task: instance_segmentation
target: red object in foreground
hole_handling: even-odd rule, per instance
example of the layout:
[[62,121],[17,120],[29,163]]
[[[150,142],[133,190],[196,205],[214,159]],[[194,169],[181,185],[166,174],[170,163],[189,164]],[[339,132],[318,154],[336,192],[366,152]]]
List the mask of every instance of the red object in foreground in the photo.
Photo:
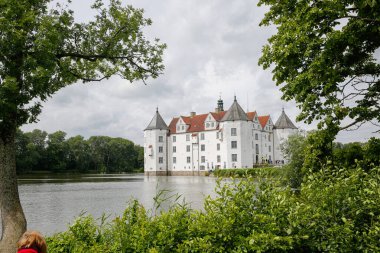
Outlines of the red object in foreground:
[[16,252],[21,253],[40,253],[38,251],[32,248],[22,248],[24,249],[20,249]]

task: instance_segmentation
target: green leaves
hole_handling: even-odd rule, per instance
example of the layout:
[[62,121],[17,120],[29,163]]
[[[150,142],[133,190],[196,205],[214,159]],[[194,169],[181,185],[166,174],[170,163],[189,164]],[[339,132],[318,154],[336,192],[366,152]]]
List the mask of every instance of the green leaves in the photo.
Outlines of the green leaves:
[[143,166],[143,148],[126,139],[103,136],[94,136],[86,140],[81,136],[76,136],[66,139],[66,133],[61,131],[50,134],[36,129],[31,132],[24,133],[19,129],[16,136],[16,155],[17,171],[18,173],[42,170],[46,171],[65,172],[69,171],[82,172],[95,171],[99,173],[112,172],[110,173],[133,172],[140,170]]
[[295,194],[291,189],[266,178],[250,178],[233,181],[219,181],[216,191],[218,195],[214,198],[206,197],[204,211],[193,211],[185,205],[174,205],[167,211],[155,216],[149,216],[147,210],[136,201],[130,202],[123,215],[98,226],[92,217],[80,217],[67,231],[48,238],[49,250],[55,252],[94,252],[98,250],[102,252],[336,252],[369,251],[378,252],[380,248],[379,238],[380,234],[380,168],[373,168],[369,173],[359,168],[354,170],[326,168],[309,176],[302,185],[299,194]]
[[150,77],[156,78],[163,72],[162,55],[166,45],[161,43],[157,39],[150,41],[146,39],[142,31],[144,27],[152,24],[151,20],[143,17],[143,10],[121,5],[121,1],[112,0],[106,8],[100,1],[96,1],[92,7],[99,13],[89,23],[76,23],[71,10],[61,6],[55,10],[47,10],[48,0],[25,1],[3,0],[0,5],[0,129],[5,129],[11,120],[16,127],[30,121],[35,121],[39,113],[40,101],[44,101],[60,89],[81,80],[85,82],[98,81],[117,75],[132,82],[140,80],[144,82]]
[[[371,0],[355,1],[281,1],[261,0],[258,5],[268,5],[270,8],[260,25],[268,25],[273,24],[277,26],[277,33],[268,40],[268,44],[263,47],[263,54],[258,63],[265,69],[272,67],[273,78],[283,93],[283,99],[296,101],[302,111],[297,119],[310,123],[314,120],[320,121],[319,128],[329,128],[331,124],[346,128],[350,126],[340,126],[342,119],[351,119],[352,124],[374,120],[379,121],[379,91],[373,92],[374,87],[379,87],[380,65],[374,58],[374,51],[380,47],[380,32],[378,28],[380,24],[380,2]],[[326,119],[330,118],[331,122],[327,124]],[[338,111],[334,108],[344,108]],[[371,104],[366,102],[371,100]]]

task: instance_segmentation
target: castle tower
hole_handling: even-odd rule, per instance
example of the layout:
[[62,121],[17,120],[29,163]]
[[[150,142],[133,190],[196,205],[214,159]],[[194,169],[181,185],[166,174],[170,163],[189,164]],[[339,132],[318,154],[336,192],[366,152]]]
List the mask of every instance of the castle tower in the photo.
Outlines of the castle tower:
[[226,168],[242,168],[247,167],[253,165],[247,154],[250,151],[248,146],[250,142],[245,140],[250,137],[250,126],[248,118],[246,113],[239,104],[235,95],[233,103],[221,120],[221,128],[223,129],[224,139],[222,146],[224,153],[227,157],[223,158],[227,161]]
[[273,128],[274,142],[274,162],[277,163],[283,164],[288,162],[281,151],[281,144],[288,139],[289,136],[298,133],[298,129],[286,114],[283,108],[280,116],[276,122]]
[[219,99],[217,102],[217,112],[221,112],[224,111],[223,105],[223,101],[220,96]]
[[167,175],[168,167],[168,155],[167,151],[168,141],[167,136],[168,132],[168,128],[165,122],[159,113],[157,108],[154,116],[149,124],[144,131],[144,169],[145,175]]

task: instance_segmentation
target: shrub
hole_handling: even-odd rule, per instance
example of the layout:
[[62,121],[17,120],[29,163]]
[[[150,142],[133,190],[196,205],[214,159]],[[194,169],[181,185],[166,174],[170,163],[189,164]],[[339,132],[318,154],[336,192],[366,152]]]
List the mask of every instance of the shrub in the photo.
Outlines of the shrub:
[[310,173],[303,182],[299,193],[295,194],[290,187],[282,185],[276,176],[269,178],[264,169],[254,176],[235,180],[219,180],[216,190],[217,198],[206,197],[203,211],[190,210],[187,205],[175,204],[166,211],[154,216],[136,201],[131,202],[122,216],[108,222],[101,219],[99,223],[90,216],[80,216],[68,230],[48,238],[49,252],[359,252],[380,252],[380,168],[376,167],[368,171],[358,168],[349,170],[325,167],[321,171]]
[[251,176],[252,177],[264,176],[265,173],[265,177],[280,177],[284,175],[284,171],[282,167],[265,167],[263,168],[259,168],[239,169],[218,169],[213,172],[213,174],[217,177],[226,177],[243,178]]

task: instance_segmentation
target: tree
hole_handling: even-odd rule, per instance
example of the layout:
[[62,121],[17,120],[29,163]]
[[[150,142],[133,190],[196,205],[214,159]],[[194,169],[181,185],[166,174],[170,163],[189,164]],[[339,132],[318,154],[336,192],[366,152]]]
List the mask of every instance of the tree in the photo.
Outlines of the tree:
[[[314,120],[320,121],[319,128],[329,128],[335,136],[338,131],[359,126],[366,121],[379,125],[380,117],[380,65],[374,54],[380,45],[380,1],[363,0],[339,1],[299,1],[287,0],[283,1],[269,0],[260,0],[259,5],[270,5],[270,9],[266,14],[260,25],[267,25],[274,24],[277,28],[277,33],[270,38],[264,48],[259,63],[266,69],[274,65],[272,72],[273,78],[283,93],[283,99],[288,100],[294,99],[298,104],[301,112],[297,119],[310,123]],[[350,120],[348,124],[342,125],[343,119]]]
[[78,136],[72,137],[67,140],[68,150],[69,154],[68,155],[68,168],[69,170],[73,170],[79,172],[85,172],[89,170],[90,168],[90,159],[91,161],[90,149],[87,141],[85,141],[83,137],[79,135]]
[[307,138],[300,134],[295,134],[290,136],[285,142],[281,144],[281,149],[285,157],[289,162],[286,166],[287,172],[287,178],[289,186],[294,189],[299,189],[301,185],[303,176],[304,174],[303,170],[303,166],[306,154],[305,155],[305,150],[307,143]]
[[17,131],[15,140],[16,146],[16,168],[18,174],[26,171],[29,172],[35,170],[41,170],[46,169],[45,160],[44,162],[45,154],[45,149],[47,133],[40,130],[36,129],[31,132],[24,133],[20,130]]
[[58,131],[56,132],[48,135],[47,145],[46,152],[46,158],[49,170],[54,171],[63,171],[66,169],[68,160],[69,152],[69,147],[67,143],[65,141],[66,133],[62,131]]
[[61,88],[81,80],[85,82],[98,81],[117,75],[131,82],[138,80],[144,81],[150,77],[156,78],[163,71],[162,56],[165,45],[160,43],[157,39],[152,43],[145,38],[142,31],[142,27],[151,25],[151,20],[143,18],[143,10],[122,6],[120,0],[111,0],[108,7],[103,6],[102,1],[96,0],[92,7],[98,12],[93,21],[86,23],[76,23],[73,17],[73,12],[66,7],[59,6],[54,10],[48,10],[49,0],[2,0],[0,4],[0,159],[0,204],[2,219],[2,236],[0,244],[0,252],[13,252],[16,241],[26,228],[26,222],[19,199],[17,185],[15,162],[15,134],[18,127],[28,122],[35,122],[41,110],[41,102],[45,101]]
[[139,145],[135,145],[134,148],[135,149],[135,153],[137,153],[137,158],[136,162],[135,169],[140,169],[138,170],[143,171],[144,165],[144,149],[143,147]]

